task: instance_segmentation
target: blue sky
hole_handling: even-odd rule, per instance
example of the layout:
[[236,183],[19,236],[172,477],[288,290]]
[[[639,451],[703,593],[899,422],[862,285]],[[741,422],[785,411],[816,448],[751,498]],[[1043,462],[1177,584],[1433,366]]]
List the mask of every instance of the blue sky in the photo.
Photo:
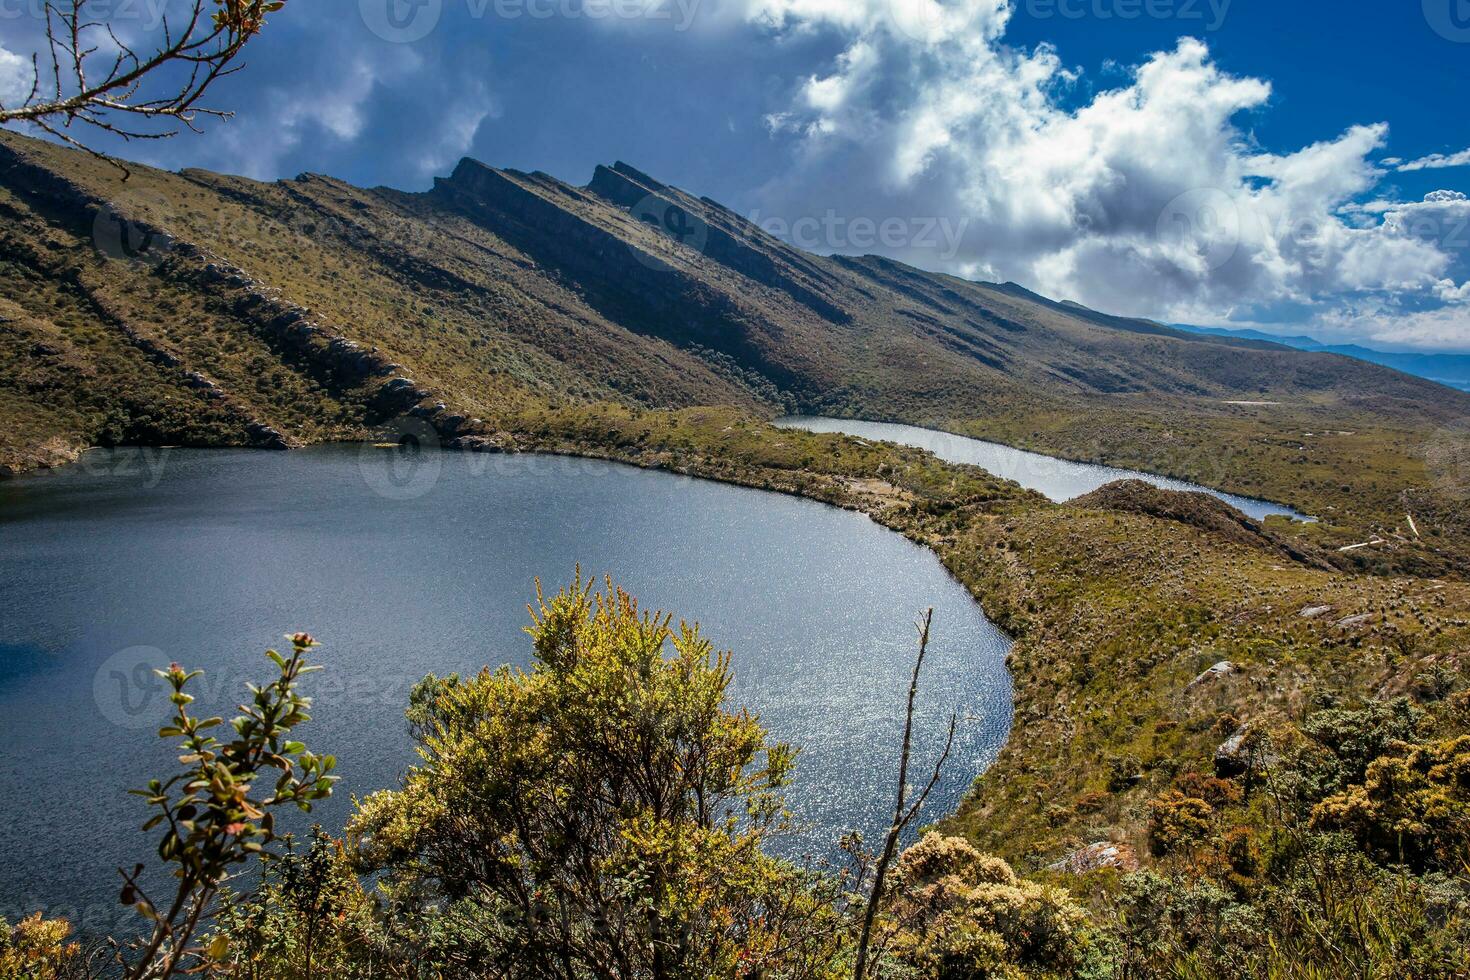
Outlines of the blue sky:
[[[1007,279],[1108,310],[1178,322],[1249,326],[1401,348],[1470,349],[1470,118],[1470,0],[1291,0],[433,0],[291,0],[253,45],[248,70],[219,87],[214,101],[238,110],[236,119],[165,143],[135,144],[118,152],[168,167],[200,166],[270,179],[316,170],[363,183],[422,189],[464,155],[585,183],[595,163],[623,159],[665,180],[723,201],[797,244],[823,252],[884,252],[924,267],[985,279]],[[34,0],[0,0],[0,101],[35,44]],[[164,0],[105,0],[130,36],[146,37]]]

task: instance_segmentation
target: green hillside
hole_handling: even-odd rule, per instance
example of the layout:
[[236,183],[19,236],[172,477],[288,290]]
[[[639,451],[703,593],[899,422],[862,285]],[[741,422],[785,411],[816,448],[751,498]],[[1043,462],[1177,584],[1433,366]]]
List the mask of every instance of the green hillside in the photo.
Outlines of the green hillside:
[[1437,485],[1423,451],[1470,414],[1470,396],[1347,358],[1193,334],[1053,302],[1015,286],[966,282],[877,258],[824,258],[793,250],[717,204],[664,185],[624,164],[598,169],[587,188],[465,161],[426,194],[359,188],[313,174],[271,185],[193,170],[175,174],[134,166],[127,181],[116,167],[76,151],[0,133],[0,263],[2,464],[11,472],[68,458],[87,445],[133,442],[203,445],[290,445],[363,436],[374,426],[411,411],[463,445],[500,446],[540,411],[593,403],[648,408],[732,405],[759,417],[790,410],[926,424],[1070,457],[1145,469],[1291,504],[1346,529],[1343,539],[1402,522],[1405,490]]

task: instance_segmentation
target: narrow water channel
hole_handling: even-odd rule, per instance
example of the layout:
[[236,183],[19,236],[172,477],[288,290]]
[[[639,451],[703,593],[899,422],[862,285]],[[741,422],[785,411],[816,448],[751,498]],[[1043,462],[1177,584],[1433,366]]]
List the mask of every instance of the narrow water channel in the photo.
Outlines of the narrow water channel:
[[1057,503],[1070,500],[1118,480],[1137,479],[1165,489],[1209,493],[1259,521],[1273,514],[1304,521],[1312,519],[1284,505],[1229,494],[1173,478],[1107,466],[1070,461],[937,430],[899,424],[809,416],[788,416],[774,421],[776,426],[815,432],[841,433],[875,441],[885,441],[924,449],[947,461],[978,466],[993,474],[1041,493]]

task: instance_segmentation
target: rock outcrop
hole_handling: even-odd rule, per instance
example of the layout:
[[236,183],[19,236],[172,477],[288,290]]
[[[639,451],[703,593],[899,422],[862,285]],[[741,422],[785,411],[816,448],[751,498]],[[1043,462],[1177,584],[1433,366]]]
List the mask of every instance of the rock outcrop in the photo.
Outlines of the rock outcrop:
[[1079,875],[1103,869],[1110,868],[1125,872],[1137,870],[1139,863],[1136,852],[1130,844],[1102,841],[1088,845],[1073,852],[1061,860],[1049,865],[1049,870]]

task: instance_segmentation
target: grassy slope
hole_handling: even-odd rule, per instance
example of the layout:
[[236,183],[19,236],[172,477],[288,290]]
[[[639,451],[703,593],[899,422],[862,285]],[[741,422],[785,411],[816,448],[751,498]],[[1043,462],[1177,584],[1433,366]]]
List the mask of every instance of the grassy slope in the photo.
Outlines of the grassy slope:
[[[1317,533],[1340,546],[1404,522],[1406,486],[1434,486],[1422,449],[1470,416],[1470,397],[1347,358],[1186,334],[1055,304],[1016,288],[971,283],[877,259],[827,259],[804,255],[750,228],[728,212],[630,170],[600,170],[591,190],[468,163],[428,195],[362,189],[319,175],[269,185],[195,170],[176,175],[137,166],[126,183],[114,167],[74,152],[0,132],[0,157],[34,169],[0,168],[0,258],[11,272],[0,284],[0,295],[48,323],[67,292],[105,298],[119,319],[168,343],[183,368],[207,374],[239,401],[239,412],[300,441],[347,436],[378,420],[372,388],[343,383],[288,357],[237,309],[253,293],[307,312],[323,333],[374,349],[453,413],[484,420],[487,432],[513,427],[524,412],[601,402],[659,408],[722,403],[761,413],[788,408],[930,425],[1063,455],[1151,470],[1289,503],[1325,518]],[[0,428],[0,463],[20,468],[39,461],[38,444],[59,437],[74,449],[102,438],[94,412],[38,426],[34,406],[83,399],[77,391],[11,384],[0,390],[0,420],[13,409],[17,423]],[[676,244],[634,219],[617,201],[644,194],[669,199],[710,225],[710,242],[701,253]],[[115,213],[203,250],[199,261],[150,250],[139,261],[108,259],[96,246],[119,234],[97,215]],[[210,422],[185,417],[166,427],[173,441],[230,441]],[[199,286],[196,267],[209,259],[240,271],[249,283]],[[39,193],[35,172],[58,176],[78,200],[63,208]],[[107,384],[84,395],[127,414],[138,401]],[[24,346],[8,355],[2,379],[30,370]],[[183,415],[205,415],[188,390],[171,395]],[[273,378],[284,393],[273,403],[261,378]],[[1229,405],[1229,401],[1276,401],[1268,406]]]
[[[1184,771],[1211,772],[1215,748],[1244,722],[1265,726],[1300,717],[1330,696],[1350,701],[1403,693],[1439,664],[1463,678],[1470,669],[1470,586],[1463,581],[1362,575],[1329,570],[1184,523],[1113,509],[1054,504],[972,467],[947,465],[922,452],[835,436],[771,429],[730,409],[697,409],[674,413],[593,408],[545,416],[532,430],[527,448],[589,454],[812,497],[859,511],[931,548],[1016,642],[1011,657],[1016,704],[1013,736],[970,800],[944,824],[1025,868],[1040,868],[1082,845],[1106,839],[1131,844],[1142,855],[1147,801]],[[1191,679],[1223,659],[1240,666],[1240,673],[1188,689]],[[1114,771],[1137,778],[1124,788],[1108,788]],[[1300,612],[1323,606],[1331,611],[1308,619]]]

